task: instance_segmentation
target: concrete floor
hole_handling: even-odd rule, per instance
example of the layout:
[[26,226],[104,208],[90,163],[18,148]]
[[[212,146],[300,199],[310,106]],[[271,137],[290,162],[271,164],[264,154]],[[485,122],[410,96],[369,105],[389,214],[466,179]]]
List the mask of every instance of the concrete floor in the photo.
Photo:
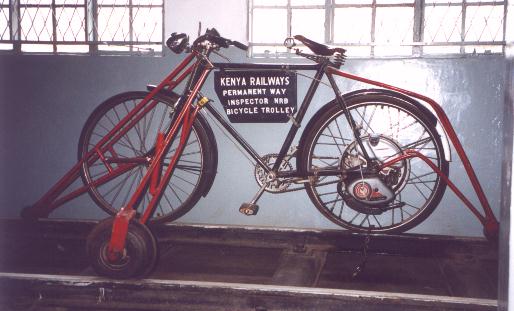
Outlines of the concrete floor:
[[[349,291],[390,293],[397,296],[422,295],[426,297],[444,297],[468,303],[462,310],[493,310],[497,298],[498,260],[496,248],[481,239],[459,239],[455,238],[405,235],[401,236],[371,236],[367,260],[360,273],[354,276],[357,266],[362,265],[363,259],[362,247],[365,236],[339,232],[237,228],[231,227],[167,226],[153,230],[159,239],[159,262],[155,270],[148,278],[153,282],[194,282],[226,284],[246,284],[268,288],[280,287],[296,288],[300,291],[310,288],[323,291]],[[84,238],[94,223],[48,222],[28,227],[15,221],[2,221],[0,247],[3,251],[0,257],[0,272],[8,276],[0,279],[0,285],[9,286],[7,280],[18,274],[36,279],[41,275],[69,277],[96,277],[85,258]],[[460,309],[452,305],[443,307],[436,305],[440,298],[434,298],[433,310]],[[402,305],[395,302],[391,310],[402,310]],[[366,310],[365,306],[374,303],[361,301],[359,306]],[[238,304],[238,309],[243,309],[246,302]],[[420,310],[432,309],[425,305]],[[297,304],[293,310],[301,308]]]

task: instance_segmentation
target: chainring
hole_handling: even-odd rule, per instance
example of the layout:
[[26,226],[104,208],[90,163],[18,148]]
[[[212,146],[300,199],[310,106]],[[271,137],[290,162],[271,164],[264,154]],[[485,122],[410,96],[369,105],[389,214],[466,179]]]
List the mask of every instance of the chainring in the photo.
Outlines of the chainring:
[[[262,167],[257,164],[255,166],[254,174],[256,181],[260,187],[267,183],[269,184],[265,187],[265,191],[273,193],[277,193],[286,192],[291,184],[291,181],[288,179],[283,179],[275,178],[268,180],[268,175]],[[260,159],[265,163],[267,167],[271,167],[275,164],[278,154],[267,154]],[[293,170],[293,167],[289,160],[289,157],[285,157],[280,166],[279,171],[289,171]]]

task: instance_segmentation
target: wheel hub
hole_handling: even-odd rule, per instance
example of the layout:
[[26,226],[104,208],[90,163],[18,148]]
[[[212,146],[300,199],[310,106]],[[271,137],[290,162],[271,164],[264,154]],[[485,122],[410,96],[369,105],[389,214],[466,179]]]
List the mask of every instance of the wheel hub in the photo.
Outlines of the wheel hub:
[[404,161],[400,162],[394,166],[388,167],[378,171],[378,168],[384,161],[402,153],[400,146],[391,138],[381,135],[369,135],[362,139],[367,152],[373,160],[369,164],[364,158],[357,143],[354,142],[347,147],[343,154],[340,165],[342,169],[345,178],[338,183],[337,190],[349,207],[361,213],[367,214],[378,215],[389,209],[389,206],[394,199],[396,195],[403,187],[406,174],[408,170],[408,163]]

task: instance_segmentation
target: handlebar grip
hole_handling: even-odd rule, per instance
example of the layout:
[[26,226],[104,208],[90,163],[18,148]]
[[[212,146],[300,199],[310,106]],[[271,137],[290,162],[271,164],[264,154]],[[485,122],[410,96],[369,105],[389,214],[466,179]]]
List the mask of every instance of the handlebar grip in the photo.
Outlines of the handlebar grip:
[[233,45],[238,48],[242,50],[246,51],[248,50],[248,46],[240,42],[236,41],[232,41],[232,45]]
[[166,42],[167,47],[175,53],[178,54],[182,53],[187,47],[187,46],[189,42],[189,38],[186,34],[182,33],[177,33],[175,32],[170,35]]

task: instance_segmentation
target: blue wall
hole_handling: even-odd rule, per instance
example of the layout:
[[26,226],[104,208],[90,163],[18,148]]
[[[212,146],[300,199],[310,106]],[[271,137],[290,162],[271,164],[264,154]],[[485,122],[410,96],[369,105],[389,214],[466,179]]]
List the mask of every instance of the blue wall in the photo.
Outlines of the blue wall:
[[[22,207],[34,202],[75,163],[77,144],[81,129],[89,114],[103,100],[117,93],[130,90],[144,90],[146,83],[157,83],[179,60],[174,54],[161,58],[139,57],[41,56],[16,56],[2,55],[0,59],[0,152],[2,159],[0,163],[0,217],[17,217]],[[503,57],[490,55],[464,58],[444,59],[347,60],[346,71],[423,93],[439,102],[448,114],[456,129],[496,214],[499,215],[503,144],[502,140],[506,62]],[[257,217],[245,217],[238,212],[240,203],[250,200],[257,190],[252,167],[230,142],[215,129],[221,154],[216,181],[208,196],[202,199],[194,209],[179,221],[189,223],[227,224],[311,228],[337,228],[318,213],[304,192],[277,195],[265,194],[259,202],[261,208]],[[444,199],[429,219],[412,231],[428,233],[481,236],[482,230],[479,223],[448,189]],[[271,141],[267,137],[284,137],[289,126],[281,124],[249,124],[235,126],[262,154],[279,151],[280,139]],[[55,211],[53,217],[98,219],[105,216],[86,195]],[[473,194],[461,164],[453,151],[454,157],[450,167],[451,177],[467,194]],[[315,98],[315,103],[309,112],[308,117],[332,97],[331,90],[326,89]],[[363,84],[340,80],[342,89],[351,90],[363,88]],[[299,78],[299,97],[306,91],[307,79]],[[245,60],[239,51],[231,50],[228,54],[236,61]],[[210,80],[205,92],[216,100]]]

